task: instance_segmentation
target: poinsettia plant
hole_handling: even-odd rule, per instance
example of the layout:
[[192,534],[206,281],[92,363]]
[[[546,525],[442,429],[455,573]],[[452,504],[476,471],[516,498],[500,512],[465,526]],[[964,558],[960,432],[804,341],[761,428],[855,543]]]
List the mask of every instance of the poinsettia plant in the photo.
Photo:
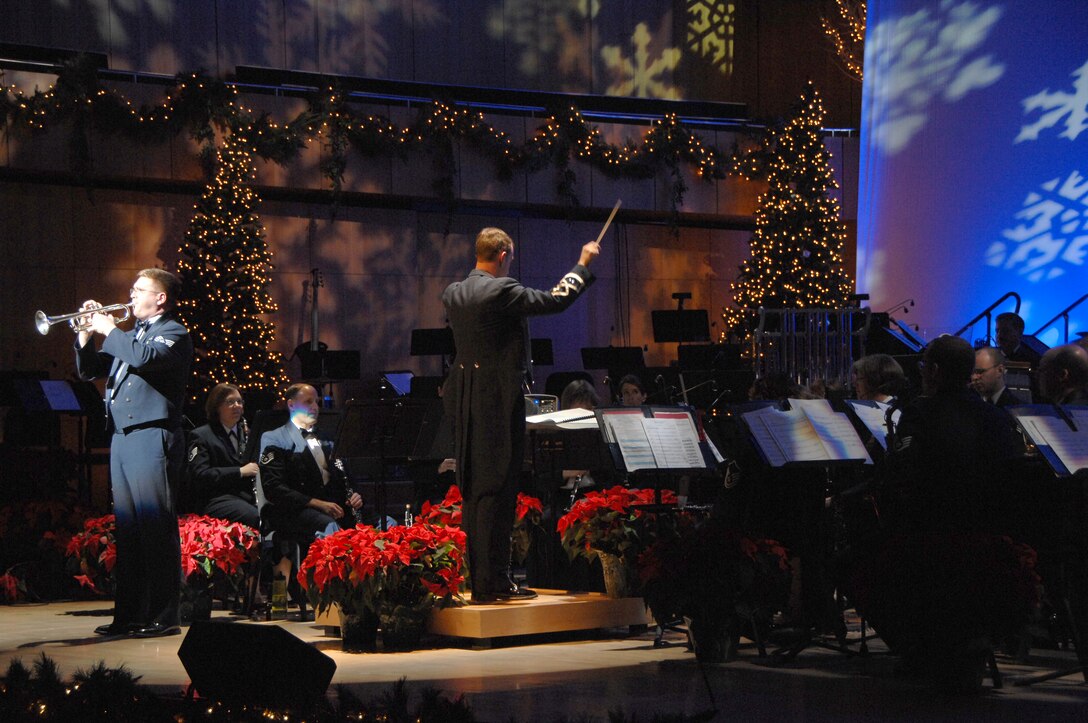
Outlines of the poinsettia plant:
[[425,501],[416,520],[430,524],[441,526],[453,526],[460,527],[462,523],[462,505],[463,501],[460,489],[457,485],[451,485],[442,501],[436,504],[432,505],[430,501]]
[[379,615],[406,613],[422,614],[434,607],[443,607],[461,603],[460,588],[463,582],[465,534],[460,528],[435,525],[418,519],[414,525],[393,527],[384,532],[365,525],[340,531],[312,543],[298,573],[298,579],[314,607],[322,613],[336,603],[347,614],[360,614],[367,609]]
[[80,572],[73,575],[74,579],[93,592],[104,595],[112,594],[113,588],[112,571],[116,561],[115,516],[112,514],[85,520],[82,530],[71,537],[66,548],[67,555],[72,559]]
[[[615,486],[607,490],[588,493],[574,504],[568,513],[558,520],[557,529],[561,536],[562,545],[572,559],[582,556],[592,559],[600,552],[623,557],[634,553],[648,542],[644,537],[647,530],[646,523],[654,517],[641,507],[656,504],[655,489],[638,489]],[[661,490],[661,503],[669,505],[677,502],[675,493],[670,490]]]
[[254,559],[257,553],[260,535],[258,531],[244,524],[203,515],[185,514],[178,519],[181,550],[182,569],[186,580],[191,586],[210,585],[218,573],[233,581],[242,575],[244,565]]
[[531,545],[533,528],[540,528],[543,517],[543,506],[540,499],[518,492],[516,507],[515,520],[512,536],[512,555],[515,563],[521,564],[526,560]]

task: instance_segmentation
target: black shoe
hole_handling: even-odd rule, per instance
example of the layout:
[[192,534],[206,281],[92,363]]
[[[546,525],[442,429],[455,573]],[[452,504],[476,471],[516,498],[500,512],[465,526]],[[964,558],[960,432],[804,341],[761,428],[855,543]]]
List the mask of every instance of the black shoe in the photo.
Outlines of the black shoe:
[[125,624],[113,623],[101,625],[94,629],[95,635],[115,637],[128,635],[131,631],[132,626]]
[[147,638],[160,637],[181,634],[181,629],[179,625],[169,625],[161,623],[153,623],[146,626],[135,628],[133,634],[138,638]]

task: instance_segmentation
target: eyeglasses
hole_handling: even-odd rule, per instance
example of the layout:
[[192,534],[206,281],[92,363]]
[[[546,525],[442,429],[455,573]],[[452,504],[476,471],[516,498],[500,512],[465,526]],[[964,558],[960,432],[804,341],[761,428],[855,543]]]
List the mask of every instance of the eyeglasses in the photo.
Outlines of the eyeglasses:
[[228,406],[244,406],[244,401],[241,399],[225,399],[221,404]]
[[139,293],[152,293],[154,294],[163,293],[153,289],[142,289],[134,286],[130,288],[130,296]]

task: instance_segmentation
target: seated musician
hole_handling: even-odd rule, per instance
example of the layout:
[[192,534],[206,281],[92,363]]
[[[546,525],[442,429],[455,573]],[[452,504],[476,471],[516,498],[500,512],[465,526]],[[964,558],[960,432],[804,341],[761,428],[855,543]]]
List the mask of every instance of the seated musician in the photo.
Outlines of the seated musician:
[[645,404],[648,396],[642,381],[636,374],[628,374],[621,378],[619,388],[621,406],[640,406]]
[[1044,399],[1052,404],[1071,405],[1088,405],[1088,350],[1076,343],[1050,348],[1041,359],[1037,377],[1041,393]]
[[209,392],[205,407],[208,423],[195,429],[191,434],[187,458],[189,490],[195,508],[202,514],[245,524],[256,529],[260,526],[253,485],[259,466],[253,462],[246,462],[244,455],[248,429],[243,417],[244,403],[240,390],[232,384],[220,383]]
[[904,407],[894,438],[890,438],[882,513],[896,529],[925,530],[965,530],[985,528],[984,512],[988,503],[987,489],[998,486],[1007,474],[1010,461],[1023,455],[1023,441],[1011,416],[1004,410],[982,400],[968,387],[975,364],[975,354],[969,343],[960,338],[945,335],[931,341],[926,347],[921,368],[924,393]]
[[999,348],[991,347],[985,347],[975,351],[975,367],[972,373],[971,386],[986,401],[1001,407],[1016,406],[1024,402],[1005,386],[1005,377],[1006,371],[1004,354]]
[[[573,409],[594,410],[599,404],[599,396],[591,383],[583,379],[577,379],[570,382],[564,389],[561,395],[560,405],[563,410]],[[562,482],[561,489],[567,490],[588,488],[594,486],[595,482],[589,470],[573,470],[563,469],[562,474]]]
[[317,536],[331,534],[342,528],[350,528],[362,519],[356,515],[363,505],[361,496],[349,488],[346,473],[331,460],[332,450],[331,444],[317,436],[316,427],[319,410],[317,391],[309,384],[294,384],[287,389],[286,396],[290,418],[286,424],[263,434],[261,439],[260,468],[262,484],[268,504],[262,514],[267,527],[285,535],[305,548]]
[[902,367],[894,358],[886,354],[871,354],[858,359],[852,366],[855,392],[858,399],[886,403],[890,403],[905,390],[907,383]]

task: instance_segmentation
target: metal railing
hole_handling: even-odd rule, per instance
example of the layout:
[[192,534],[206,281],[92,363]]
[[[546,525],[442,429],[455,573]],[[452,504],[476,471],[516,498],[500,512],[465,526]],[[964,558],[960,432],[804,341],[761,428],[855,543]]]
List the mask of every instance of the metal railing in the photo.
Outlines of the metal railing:
[[1069,317],[1072,310],[1088,299],[1088,294],[1085,294],[1061,311],[1038,328],[1032,335],[1037,337],[1042,332],[1049,328],[1053,324],[1061,318],[1063,321],[1064,333],[1063,344],[1069,344]]
[[961,328],[953,334],[956,336],[960,336],[970,329],[978,322],[984,318],[986,319],[986,336],[987,342],[993,339],[992,330],[992,311],[1010,298],[1015,299],[1015,304],[1014,313],[1019,314],[1021,306],[1021,298],[1018,293],[1010,291],[1002,296],[973,318]]

